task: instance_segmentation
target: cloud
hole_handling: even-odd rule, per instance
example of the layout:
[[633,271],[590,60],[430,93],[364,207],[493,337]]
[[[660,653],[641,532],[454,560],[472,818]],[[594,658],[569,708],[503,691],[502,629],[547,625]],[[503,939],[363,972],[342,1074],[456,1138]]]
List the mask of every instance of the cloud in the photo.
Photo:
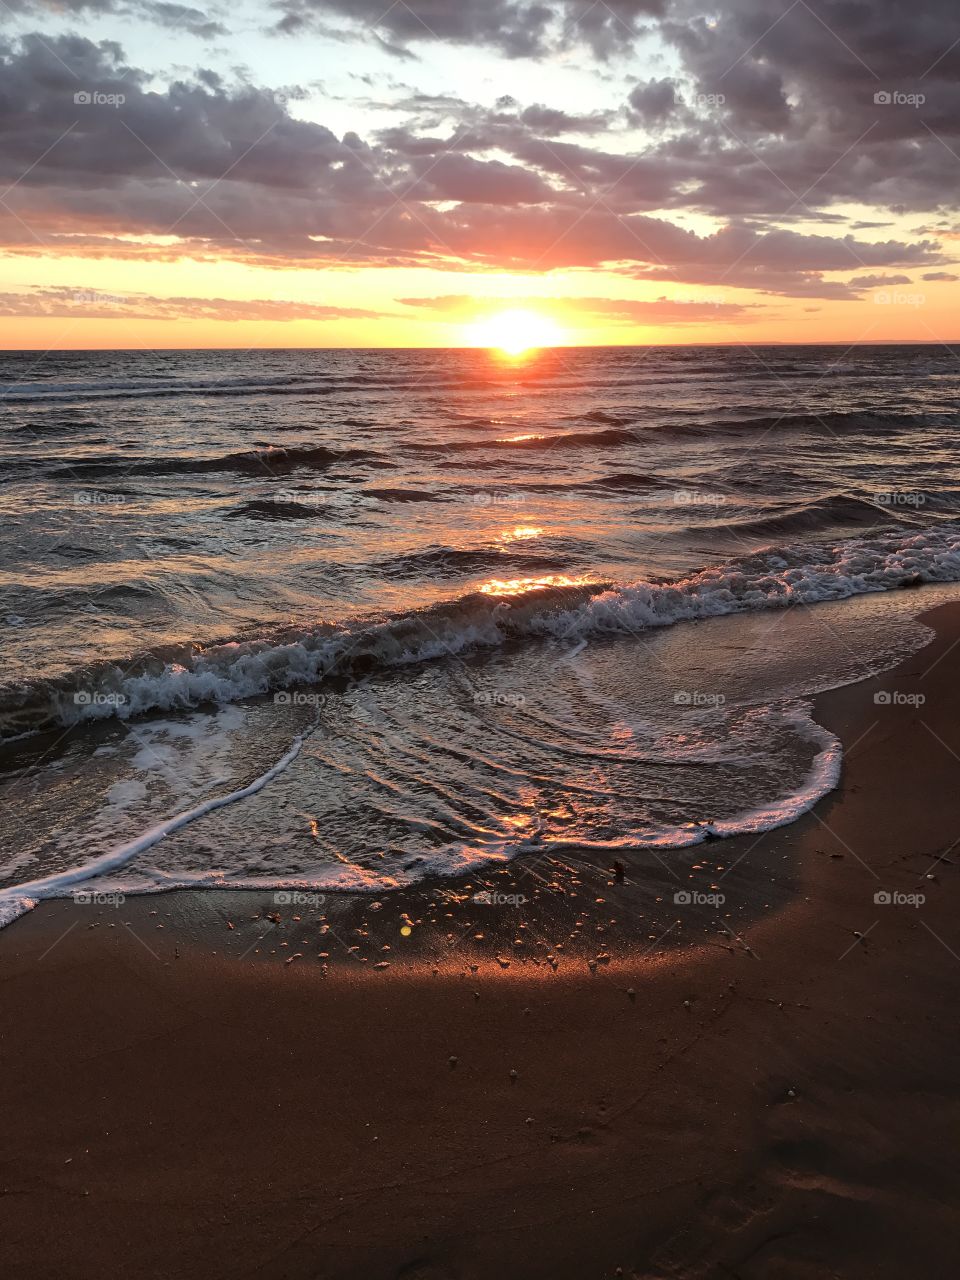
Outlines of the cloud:
[[161,298],[143,294],[114,295],[94,290],[79,290],[64,286],[54,286],[19,292],[0,292],[0,316],[127,320],[135,319],[293,322],[301,320],[322,321],[349,319],[379,319],[394,313],[280,300],[179,297]]
[[712,323],[740,322],[758,318],[764,307],[727,301],[720,297],[661,297],[649,300],[570,296],[490,299],[461,294],[395,299],[403,305],[436,312],[445,316],[456,315],[463,323],[503,311],[518,309],[549,313],[560,321],[573,324],[591,319],[605,321],[609,324],[635,326],[695,324],[708,320]]
[[280,32],[296,33],[305,29],[336,30],[362,38],[376,37],[388,48],[403,55],[411,44],[446,43],[488,47],[509,58],[544,57],[576,45],[588,46],[601,59],[623,49],[625,42],[638,34],[640,20],[662,13],[667,0],[608,0],[592,5],[581,0],[460,0],[406,0],[387,6],[380,0],[277,0]]
[[767,0],[728,0],[712,21],[693,0],[676,0],[660,27],[661,35],[678,50],[695,92],[723,99],[712,118],[714,142],[701,126],[702,154],[721,145],[737,166],[708,173],[694,200],[732,211],[733,183],[741,182],[757,210],[770,207],[777,187],[799,207],[821,208],[832,201],[861,202],[891,209],[932,209],[954,200],[960,121],[960,51],[955,0],[932,0],[919,7],[907,0],[871,4],[856,0],[818,0],[817,5],[796,4],[772,11]]
[[41,17],[67,15],[80,18],[89,15],[101,16],[107,14],[132,17],[200,38],[209,39],[227,34],[227,28],[199,9],[161,0],[5,0],[3,8],[7,13]]
[[[399,123],[366,139],[292,116],[289,98],[243,80],[226,81],[210,67],[158,89],[154,76],[128,63],[119,45],[70,35],[0,43],[3,112],[0,116],[0,241],[15,252],[238,260],[277,267],[317,264],[536,270],[603,267],[655,283],[755,289],[781,296],[856,299],[859,285],[830,277],[836,273],[935,268],[949,264],[936,239],[874,241],[785,229],[764,212],[771,196],[763,166],[736,166],[707,128],[704,140],[677,136],[634,155],[537,132],[578,118],[501,98],[492,109],[475,107],[452,96],[409,95],[414,124]],[[671,208],[690,208],[709,191],[708,204],[725,210],[721,227],[699,235],[671,220]],[[454,121],[453,132],[423,135],[416,125],[418,117]],[[744,205],[757,206],[749,217],[738,212]]]
[[960,277],[954,274],[944,271],[936,271],[934,272],[924,273],[921,278],[925,281],[929,281],[956,282]]
[[663,122],[676,113],[682,104],[679,95],[677,82],[671,79],[645,81],[637,85],[631,92],[628,99],[631,118],[642,124],[654,124]]
[[909,277],[901,274],[876,274],[854,277],[847,282],[851,288],[860,289],[868,289],[877,287],[910,284],[913,280]]

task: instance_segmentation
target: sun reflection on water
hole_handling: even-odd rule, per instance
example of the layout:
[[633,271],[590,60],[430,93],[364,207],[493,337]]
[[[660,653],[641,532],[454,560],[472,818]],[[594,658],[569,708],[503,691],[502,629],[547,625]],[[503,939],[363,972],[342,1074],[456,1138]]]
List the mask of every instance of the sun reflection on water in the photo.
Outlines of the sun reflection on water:
[[482,584],[479,588],[480,593],[495,596],[513,597],[548,588],[584,586],[593,580],[587,575],[570,576],[562,574],[504,580],[493,578]]
[[538,526],[531,526],[521,525],[508,530],[502,531],[498,536],[498,541],[505,542],[525,541],[537,538],[543,533],[543,528]]

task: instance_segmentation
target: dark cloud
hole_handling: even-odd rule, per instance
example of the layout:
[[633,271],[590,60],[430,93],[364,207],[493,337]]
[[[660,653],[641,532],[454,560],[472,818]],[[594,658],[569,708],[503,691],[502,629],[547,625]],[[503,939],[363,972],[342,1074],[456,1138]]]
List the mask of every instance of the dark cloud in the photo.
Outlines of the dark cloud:
[[193,36],[208,39],[227,34],[227,28],[204,12],[192,7],[160,0],[5,0],[2,9],[7,15],[18,14],[37,17],[67,15],[80,18],[90,15],[116,14],[154,22],[161,26]]
[[610,112],[596,112],[585,114],[574,115],[562,110],[545,106],[540,103],[526,107],[518,114],[519,123],[529,128],[534,133],[551,137],[566,133],[596,133],[610,126],[611,116]]
[[770,10],[769,0],[728,0],[710,22],[693,0],[676,0],[660,31],[678,50],[698,96],[721,100],[714,117],[715,139],[701,124],[702,154],[723,145],[731,162],[726,173],[708,171],[694,201],[729,211],[735,207],[734,185],[744,185],[755,208],[770,210],[776,184],[797,207],[818,209],[836,200],[871,204],[899,212],[909,209],[932,209],[955,198],[960,132],[960,19],[954,0],[929,0],[919,7],[910,0],[818,0]]
[[579,0],[434,0],[407,0],[387,6],[380,0],[277,0],[280,32],[295,33],[309,27],[331,32],[339,21],[340,29],[368,39],[375,36],[390,50],[403,54],[412,43],[440,42],[489,47],[510,58],[541,57],[575,45],[586,45],[602,58],[623,50],[625,42],[636,38],[643,20],[663,12],[667,0],[607,0],[593,4]]
[[677,82],[671,79],[645,81],[637,85],[630,94],[628,100],[631,118],[642,124],[657,124],[663,122],[676,113],[681,103]]
[[939,282],[955,282],[960,279],[960,276],[944,271],[936,271],[934,272],[925,273],[921,276],[924,281]]

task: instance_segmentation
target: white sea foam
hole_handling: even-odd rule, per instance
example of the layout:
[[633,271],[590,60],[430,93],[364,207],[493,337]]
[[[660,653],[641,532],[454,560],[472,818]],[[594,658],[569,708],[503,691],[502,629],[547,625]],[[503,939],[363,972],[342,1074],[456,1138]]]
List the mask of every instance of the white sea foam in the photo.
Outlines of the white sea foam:
[[826,544],[794,544],[772,548],[668,582],[642,582],[609,588],[563,587],[503,598],[479,594],[379,624],[309,632],[291,640],[230,643],[212,646],[186,662],[128,675],[105,667],[96,674],[104,696],[80,702],[68,691],[52,692],[54,718],[64,725],[112,717],[126,720],[150,711],[184,709],[207,703],[226,703],[318,681],[332,674],[349,675],[361,660],[368,667],[397,668],[525,638],[561,637],[574,642],[604,635],[628,635],[652,628],[735,613],[787,608],[929,583],[960,582],[960,530],[938,528],[906,536],[901,532]]
[[240,871],[178,869],[174,872],[138,867],[136,876],[125,878],[122,871],[136,862],[137,857],[187,824],[215,810],[251,796],[265,788],[296,759],[306,735],[301,735],[278,762],[247,786],[198,805],[149,828],[136,837],[71,870],[20,885],[0,894],[0,929],[45,899],[68,897],[84,882],[95,881],[98,893],[151,893],[183,888],[257,889],[378,893],[412,885],[429,878],[455,878],[476,870],[507,862],[523,854],[552,854],[588,849],[596,853],[621,853],[693,846],[708,839],[758,833],[793,822],[838,784],[842,752],[840,740],[809,718],[810,704],[804,704],[769,713],[819,748],[804,782],[793,793],[721,821],[626,831],[618,838],[606,841],[545,836],[536,831],[521,839],[504,839],[495,835],[453,843],[412,855],[403,866],[384,873],[361,865],[336,862],[317,867],[310,875],[254,875]]
[[79,884],[124,866],[169,835],[206,814],[256,794],[283,772],[299,755],[306,733],[297,736],[288,751],[269,769],[244,787],[227,794],[209,799],[150,828],[136,837],[79,866],[17,886],[13,889],[0,892],[0,929],[45,899],[66,896]]

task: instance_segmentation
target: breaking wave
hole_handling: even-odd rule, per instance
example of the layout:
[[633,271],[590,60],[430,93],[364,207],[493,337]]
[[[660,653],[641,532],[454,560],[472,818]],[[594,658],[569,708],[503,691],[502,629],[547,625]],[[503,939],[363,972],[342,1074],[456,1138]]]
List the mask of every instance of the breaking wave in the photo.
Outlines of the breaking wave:
[[646,629],[734,613],[778,609],[934,583],[960,582],[960,528],[954,525],[916,531],[903,530],[834,542],[781,544],[675,579],[618,585],[544,577],[490,583],[460,598],[383,620],[326,625],[249,640],[185,646],[176,653],[148,653],[126,666],[104,662],[78,670],[68,678],[0,690],[0,739],[106,717],[126,719],[154,711],[230,702],[335,677],[348,677],[456,655],[474,649],[560,637],[574,641],[602,635],[630,635]]

